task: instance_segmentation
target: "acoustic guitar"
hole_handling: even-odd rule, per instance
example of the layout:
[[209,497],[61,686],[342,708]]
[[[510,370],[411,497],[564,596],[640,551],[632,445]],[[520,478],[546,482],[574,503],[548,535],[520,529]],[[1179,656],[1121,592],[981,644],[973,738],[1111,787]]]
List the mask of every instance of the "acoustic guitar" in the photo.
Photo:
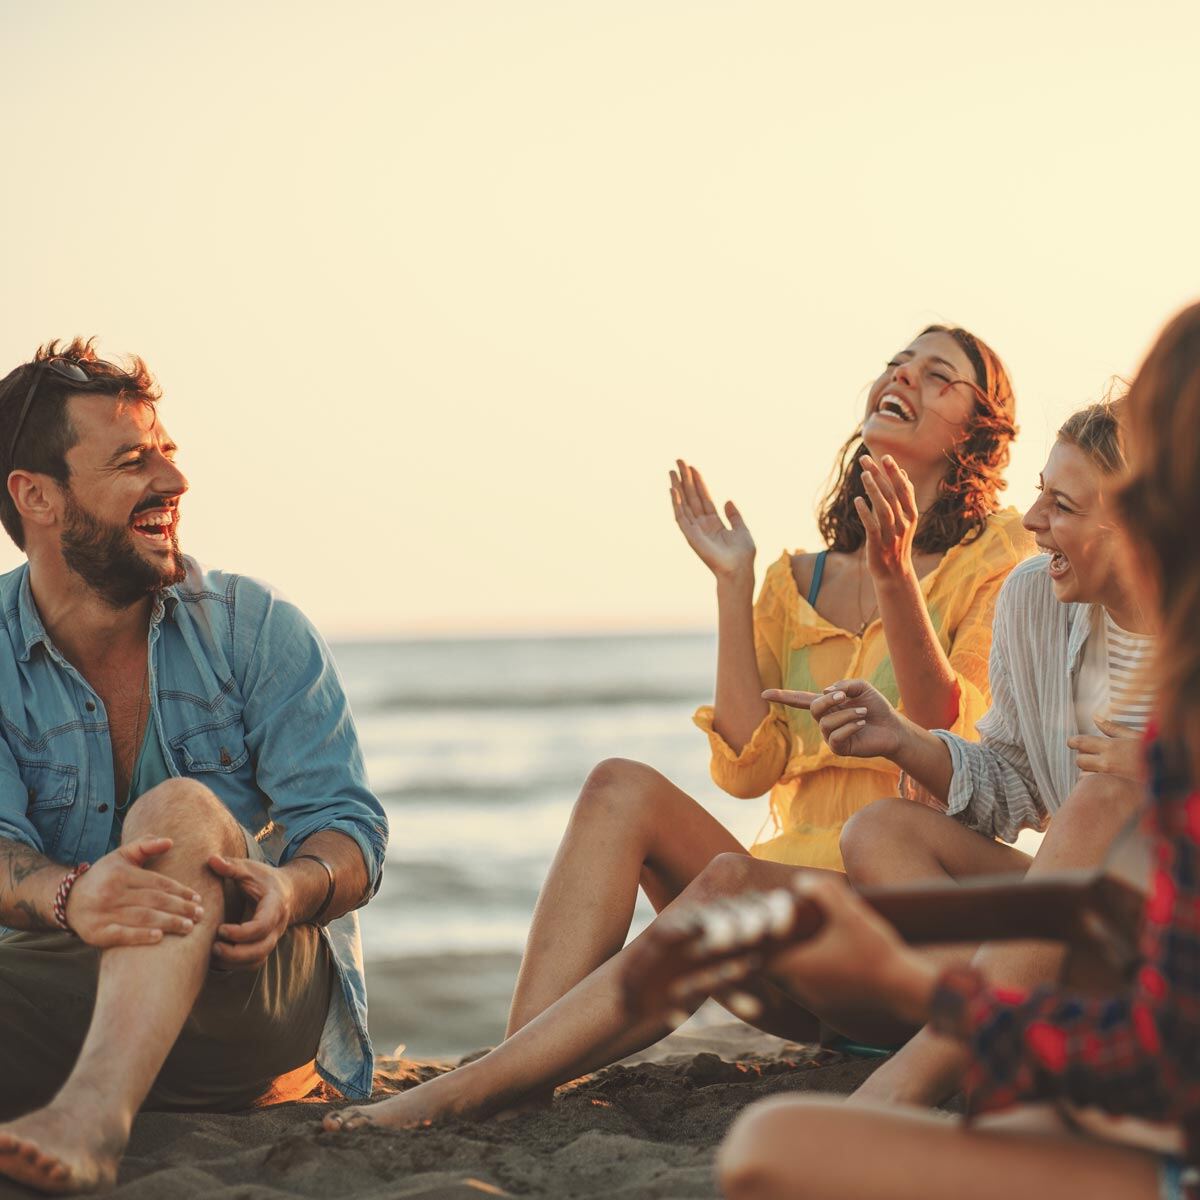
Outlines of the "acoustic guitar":
[[[1068,950],[1063,979],[1073,989],[1091,992],[1116,991],[1128,984],[1139,962],[1138,937],[1150,869],[1150,844],[1140,829],[1140,817],[1119,836],[1102,869],[1050,873],[1018,881],[1010,875],[861,889],[857,893],[910,944],[967,943],[1001,940],[1038,940],[1065,944]],[[658,921],[628,951],[621,979],[626,1009],[635,1018],[678,1011],[701,996],[733,987],[749,972],[768,967],[774,956],[818,934],[824,917],[814,901],[785,887],[764,893],[750,893],[685,910]]]

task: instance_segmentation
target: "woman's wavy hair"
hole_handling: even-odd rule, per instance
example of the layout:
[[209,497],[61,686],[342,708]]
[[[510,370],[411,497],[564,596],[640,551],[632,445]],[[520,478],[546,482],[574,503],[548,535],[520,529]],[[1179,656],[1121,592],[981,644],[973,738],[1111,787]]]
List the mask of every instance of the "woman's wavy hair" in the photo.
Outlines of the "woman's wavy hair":
[[[929,325],[918,336],[940,332],[953,338],[971,362],[974,372],[975,409],[964,436],[949,453],[949,469],[933,505],[921,515],[913,545],[917,551],[943,553],[955,545],[978,538],[989,516],[999,508],[999,492],[1007,485],[1001,474],[1009,461],[1011,440],[1016,436],[1015,399],[1009,375],[998,355],[983,341],[961,327]],[[863,546],[866,535],[854,504],[855,497],[864,496],[861,458],[868,453],[860,426],[842,448],[819,509],[818,527],[828,549],[840,552],[852,552]]]
[[1124,403],[1130,470],[1117,499],[1132,543],[1157,577],[1159,624],[1155,667],[1159,731],[1167,741],[1183,748],[1194,780],[1200,780],[1200,415],[1200,303],[1180,312],[1163,330],[1134,379]]

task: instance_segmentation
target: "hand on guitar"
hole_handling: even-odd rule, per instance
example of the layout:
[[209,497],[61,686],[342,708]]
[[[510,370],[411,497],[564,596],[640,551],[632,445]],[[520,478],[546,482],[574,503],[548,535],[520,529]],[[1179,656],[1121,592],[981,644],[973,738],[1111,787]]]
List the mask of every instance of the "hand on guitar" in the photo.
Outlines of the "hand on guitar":
[[819,693],[773,689],[762,692],[763,699],[791,707],[807,709],[816,721],[827,744],[837,754],[853,757],[895,757],[901,746],[905,728],[905,722],[882,694],[863,679],[842,680]]
[[752,894],[684,910],[652,925],[627,954],[622,981],[627,1008],[634,1017],[665,1011],[678,1022],[709,994],[723,999],[734,1012],[753,1020],[758,1001],[741,988],[752,976],[765,971],[800,1002],[844,1009],[856,1007],[865,995],[887,997],[896,1014],[916,1022],[923,1021],[934,981],[932,968],[902,941],[891,925],[838,879],[810,876],[798,878],[793,888]]

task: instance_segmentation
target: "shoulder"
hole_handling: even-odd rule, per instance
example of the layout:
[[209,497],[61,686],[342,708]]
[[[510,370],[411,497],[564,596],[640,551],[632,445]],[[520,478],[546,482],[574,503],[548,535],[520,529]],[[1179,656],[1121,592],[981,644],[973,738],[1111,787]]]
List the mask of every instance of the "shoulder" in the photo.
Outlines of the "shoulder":
[[192,558],[185,556],[186,576],[169,590],[182,612],[195,619],[211,621],[218,613],[222,613],[236,635],[252,631],[255,638],[267,627],[281,631],[307,631],[312,627],[300,610],[276,587],[256,577],[205,566]]
[[997,602],[997,619],[1022,617],[1021,624],[1029,628],[1044,627],[1047,621],[1058,619],[1066,624],[1071,606],[1062,604],[1055,597],[1048,571],[1046,556],[1038,554],[1021,562],[1011,570],[1001,588]]
[[785,550],[766,570],[758,599],[758,609],[791,607],[799,592],[796,574],[801,573],[807,577],[811,575],[812,566],[810,560],[815,559],[815,555],[808,555],[802,550],[791,552]]
[[973,551],[972,557],[976,556],[995,563],[1012,565],[1027,559],[1037,550],[1031,533],[1023,527],[1023,514],[1013,507],[1009,506],[994,513],[988,518],[978,536],[971,541],[963,544],[963,550]]

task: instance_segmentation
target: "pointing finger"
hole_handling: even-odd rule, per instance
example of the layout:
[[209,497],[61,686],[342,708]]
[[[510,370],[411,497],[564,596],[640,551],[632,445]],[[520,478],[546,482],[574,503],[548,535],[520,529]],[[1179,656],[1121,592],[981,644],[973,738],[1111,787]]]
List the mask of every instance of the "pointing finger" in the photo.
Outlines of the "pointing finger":
[[767,689],[762,692],[762,698],[771,703],[779,703],[789,707],[807,710],[817,697],[818,693],[803,691],[776,689]]

